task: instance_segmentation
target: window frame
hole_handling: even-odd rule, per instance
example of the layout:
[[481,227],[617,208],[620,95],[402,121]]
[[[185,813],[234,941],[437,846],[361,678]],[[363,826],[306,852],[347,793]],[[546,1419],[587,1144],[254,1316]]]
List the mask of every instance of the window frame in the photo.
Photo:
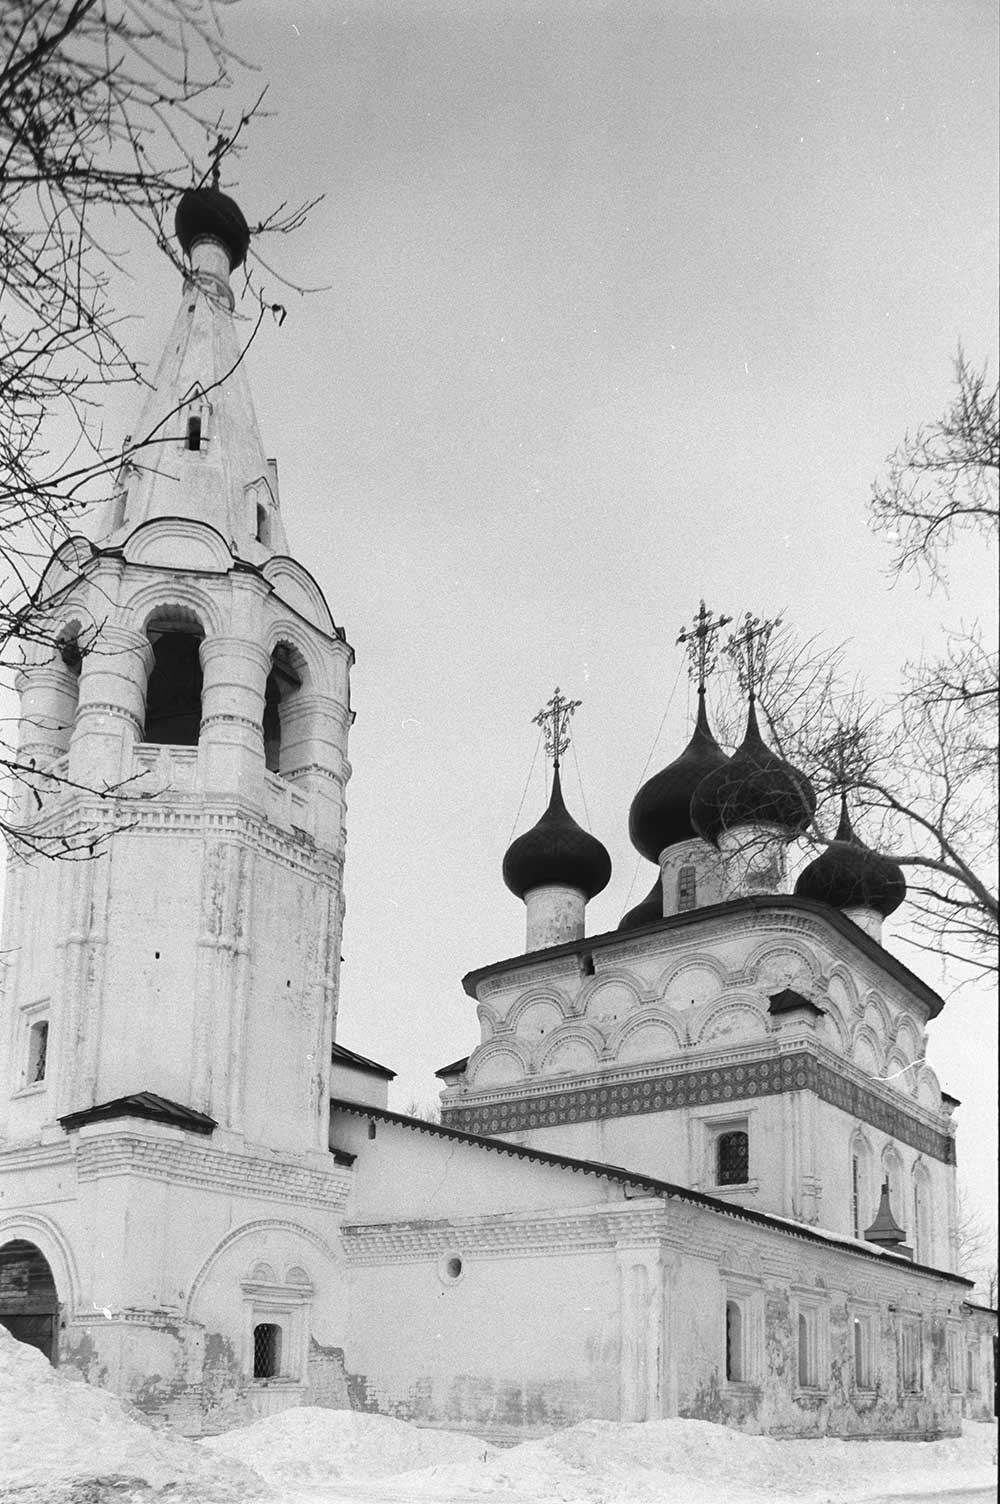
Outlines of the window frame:
[[917,1395],[925,1393],[924,1368],[923,1318],[918,1312],[906,1311],[899,1314],[897,1325],[898,1386],[901,1395],[913,1394]]
[[[826,1297],[811,1290],[793,1296],[791,1330],[793,1371],[795,1377],[794,1388],[796,1393],[812,1395],[829,1389],[829,1334],[828,1303]],[[805,1349],[803,1354],[803,1332],[805,1336]]]
[[[732,1389],[743,1390],[759,1386],[764,1367],[763,1294],[760,1284],[751,1278],[725,1275],[722,1284],[723,1303],[722,1318],[722,1362],[721,1369],[725,1385]],[[730,1334],[729,1314],[731,1308],[739,1314],[739,1375],[731,1375],[729,1352]]]
[[[852,1388],[856,1392],[868,1394],[877,1391],[879,1383],[878,1347],[879,1310],[851,1301],[848,1305],[848,1318],[850,1334],[850,1356]],[[859,1337],[863,1361],[860,1373],[858,1363]]]
[[[53,1080],[55,1061],[53,1050],[53,1022],[51,1000],[46,998],[23,1007],[20,1011],[20,1040],[12,1063],[12,1096],[17,1097],[42,1094],[49,1088]],[[39,1079],[31,1079],[33,1068],[34,1041],[38,1036],[37,1032],[43,1024],[45,1028],[44,1072]]]
[[[310,1318],[314,1288],[305,1271],[294,1269],[282,1282],[268,1265],[257,1262],[242,1282],[244,1321],[243,1373],[251,1385],[263,1387],[277,1385],[304,1388],[308,1381],[308,1361]],[[255,1375],[255,1332],[261,1325],[276,1326],[279,1332],[276,1373],[267,1377]]]

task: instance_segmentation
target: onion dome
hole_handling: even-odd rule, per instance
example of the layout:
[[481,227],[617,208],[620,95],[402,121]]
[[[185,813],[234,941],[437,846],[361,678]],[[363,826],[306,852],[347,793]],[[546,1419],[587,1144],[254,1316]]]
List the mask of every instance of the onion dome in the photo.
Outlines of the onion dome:
[[662,881],[659,873],[649,892],[641,902],[625,913],[617,927],[619,932],[634,929],[664,918]]
[[557,885],[580,889],[588,901],[607,886],[611,875],[611,860],[603,844],[581,827],[567,811],[562,797],[558,766],[554,770],[551,798],[547,809],[536,825],[513,841],[504,858],[502,871],[505,885],[522,900],[529,891],[544,886]]
[[690,809],[691,822],[698,834],[715,845],[726,830],[749,825],[777,826],[787,832],[789,838],[804,832],[816,808],[816,796],[808,778],[766,746],[759,732],[754,702],[751,697],[746,732],[742,743],[725,765],[714,770],[701,780],[693,794]]
[[633,799],[629,814],[629,834],[632,844],[647,859],[656,863],[665,848],[695,837],[697,833],[691,822],[691,796],[706,775],[727,765],[730,759],[717,744],[709,728],[705,706],[705,691],[699,687],[699,703],[694,734],[681,755],[644,784]]
[[823,902],[839,909],[858,908],[874,910],[885,918],[899,907],[906,895],[906,882],[901,868],[896,861],[867,847],[853,833],[845,800],[842,796],[840,823],[834,840],[800,874],[795,886],[796,896]]
[[250,231],[242,212],[234,200],[212,186],[186,190],[182,195],[176,208],[174,226],[176,236],[185,254],[190,255],[191,248],[198,239],[210,237],[222,242],[228,254],[231,272],[235,270],[245,261],[250,241]]

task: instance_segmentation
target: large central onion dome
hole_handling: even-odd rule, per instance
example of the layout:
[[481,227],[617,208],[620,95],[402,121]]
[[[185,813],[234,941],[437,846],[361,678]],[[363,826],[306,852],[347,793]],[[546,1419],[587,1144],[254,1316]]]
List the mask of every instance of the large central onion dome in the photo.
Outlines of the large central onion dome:
[[522,900],[531,890],[547,886],[564,886],[582,891],[588,901],[604,889],[611,878],[611,860],[604,845],[580,826],[567,811],[562,796],[558,765],[555,766],[549,807],[534,827],[514,840],[505,855],[502,868],[505,885]]
[[629,834],[632,844],[647,859],[657,864],[664,849],[696,836],[690,813],[692,795],[706,775],[727,765],[730,760],[713,737],[707,719],[704,688],[700,688],[695,731],[681,755],[644,784],[633,799],[629,814]]
[[245,262],[250,240],[250,231],[242,212],[234,200],[212,186],[186,190],[182,195],[175,211],[175,234],[185,254],[189,255],[196,240],[208,237],[218,240],[226,248],[232,272]]
[[861,842],[853,832],[848,813],[846,799],[842,796],[840,821],[835,838],[801,873],[795,885],[796,896],[823,902],[839,909],[870,909],[886,917],[897,909],[905,898],[907,889],[902,869],[892,858],[876,852]]
[[805,830],[816,809],[816,796],[808,778],[767,747],[760,735],[754,702],[751,698],[745,738],[726,765],[709,773],[698,785],[691,800],[691,821],[696,831],[706,840],[716,844],[725,831],[747,825],[779,827],[792,838]]

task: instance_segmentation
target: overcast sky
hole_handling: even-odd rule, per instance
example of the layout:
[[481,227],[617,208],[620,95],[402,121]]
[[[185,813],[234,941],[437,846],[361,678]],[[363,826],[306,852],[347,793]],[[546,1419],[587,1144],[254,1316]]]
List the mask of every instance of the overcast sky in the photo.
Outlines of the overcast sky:
[[[340,1040],[398,1070],[393,1106],[434,1097],[433,1071],[475,1045],[479,1026],[459,983],[464,971],[524,949],[524,911],[499,876],[537,741],[530,719],[557,686],[582,701],[565,785],[569,806],[610,848],[615,877],[587,912],[590,933],[611,929],[654,877],[627,842],[627,809],[644,773],[667,763],[686,741],[689,698],[674,638],[703,595],[715,611],[783,614],[803,632],[851,638],[853,659],[882,694],[943,625],[993,613],[992,564],[977,547],[957,551],[951,598],[887,580],[888,547],[867,528],[870,481],[906,430],[944,410],[958,341],[976,363],[994,356],[996,320],[995,7],[986,3],[713,3],[709,0],[438,0],[246,0],[226,17],[235,50],[259,64],[274,118],[254,128],[233,189],[251,222],[277,203],[326,195],[298,236],[262,251],[295,281],[326,289],[303,299],[263,276],[290,316],[264,333],[249,362],[267,452],[277,455],[291,548],[316,575],[357,653]],[[933,1027],[931,1060],[947,1090],[963,1099],[958,1157],[984,1200],[994,1179],[994,1005],[982,991],[965,990]],[[153,360],[175,312],[178,291],[168,271],[131,289]],[[546,803],[539,757],[517,828],[533,823]],[[938,988],[942,970],[902,945],[892,925],[888,944]],[[129,431],[131,410],[112,405],[108,423]]]

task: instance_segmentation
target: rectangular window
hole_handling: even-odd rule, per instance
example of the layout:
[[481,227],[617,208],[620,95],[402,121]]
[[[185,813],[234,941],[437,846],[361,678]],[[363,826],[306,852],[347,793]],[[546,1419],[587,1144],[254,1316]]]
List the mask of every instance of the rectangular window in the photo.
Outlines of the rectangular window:
[[33,1023],[29,1029],[26,1085],[36,1085],[44,1081],[46,1077],[49,1022],[43,1019]]
[[978,1394],[980,1386],[979,1379],[979,1354],[976,1346],[970,1345],[966,1352],[966,1387],[969,1394]]
[[874,1321],[871,1316],[855,1315],[852,1320],[854,1383],[857,1389],[874,1389]]
[[742,1129],[722,1133],[718,1138],[716,1144],[716,1183],[720,1185],[737,1185],[746,1184],[749,1179],[749,1142],[748,1133]]
[[795,1369],[798,1388],[803,1389],[816,1389],[826,1383],[826,1311],[812,1303],[798,1306],[793,1327],[793,1339],[795,1346]]
[[852,1160],[852,1165],[851,1169],[852,1177],[851,1193],[852,1199],[852,1217],[853,1237],[861,1239],[860,1210],[860,1165],[858,1155],[853,1155]]
[[952,1393],[961,1393],[964,1387],[963,1333],[959,1327],[949,1327],[947,1333],[947,1352],[949,1383],[949,1387]]
[[681,868],[678,874],[677,885],[677,909],[679,913],[691,911],[696,907],[696,868],[692,865],[686,865]]
[[744,1333],[744,1314],[739,1302],[730,1299],[726,1303],[726,1382],[743,1382],[746,1377],[746,1367]]
[[900,1374],[901,1389],[907,1393],[916,1393],[922,1391],[922,1332],[920,1319],[916,1317],[906,1317],[901,1320],[899,1336]]

